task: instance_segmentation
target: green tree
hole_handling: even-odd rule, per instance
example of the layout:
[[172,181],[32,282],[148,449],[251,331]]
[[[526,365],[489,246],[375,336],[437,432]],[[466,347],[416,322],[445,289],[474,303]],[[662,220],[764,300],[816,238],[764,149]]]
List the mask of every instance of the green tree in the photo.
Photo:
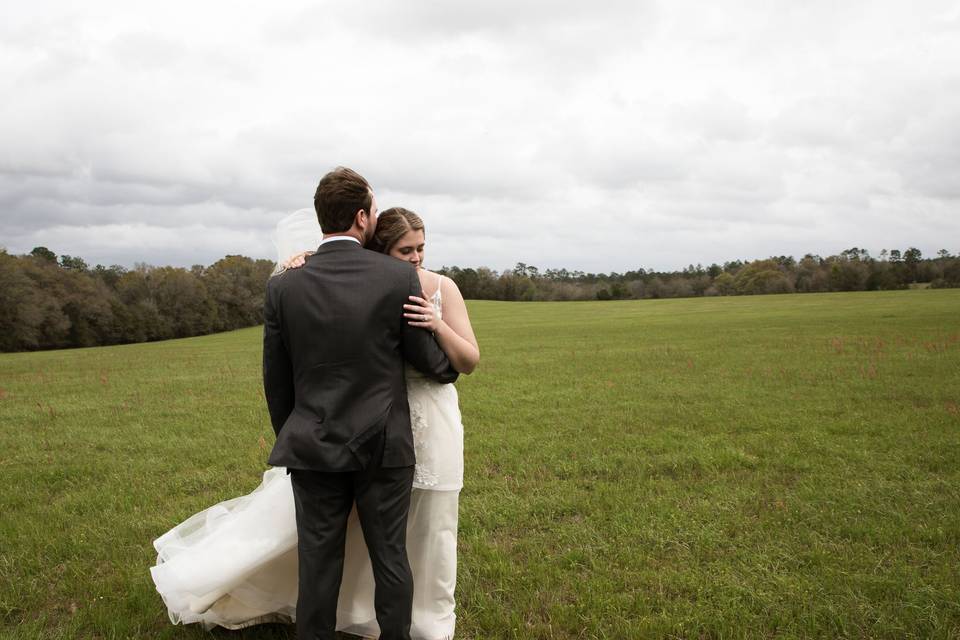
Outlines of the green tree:
[[91,272],[114,291],[120,278],[126,271],[125,268],[119,265],[113,265],[109,267],[104,267],[103,265],[97,264]]
[[168,321],[172,334],[177,337],[186,337],[204,334],[213,331],[217,322],[217,309],[202,280],[189,271],[171,267],[164,267],[152,270],[150,286],[152,297],[161,315]]
[[67,269],[62,272],[62,291],[61,295],[63,313],[71,320],[68,338],[69,347],[89,347],[113,342],[116,331],[111,301],[116,295],[100,280],[84,272]]
[[823,260],[818,256],[807,254],[798,262],[795,272],[796,276],[795,287],[797,291],[804,292],[817,292],[829,290],[829,281],[827,273],[823,270]]
[[88,269],[88,265],[82,258],[68,255],[60,255],[60,265],[65,269],[82,272],[86,272]]
[[55,253],[50,250],[46,247],[42,246],[38,246],[31,250],[30,255],[53,263],[57,263],[57,257]]
[[20,260],[4,253],[0,257],[3,265],[0,271],[0,330],[4,337],[0,342],[4,351],[27,350],[69,346],[69,333],[72,324],[62,308],[66,292],[62,282],[63,272],[55,263],[42,258]]
[[950,263],[944,269],[943,279],[946,286],[956,287],[960,286],[960,257],[956,258],[953,258]]
[[262,321],[262,309],[268,271],[265,275],[264,264],[270,264],[269,261],[256,262],[247,257],[236,255],[229,255],[218,261],[205,270],[203,282],[217,308],[217,320],[216,329],[221,330],[229,330],[256,325]]
[[119,277],[116,286],[117,296],[127,311],[117,318],[126,341],[139,342],[163,339],[172,336],[172,329],[160,314],[153,292],[151,276],[154,268],[139,262],[133,270],[126,272]]
[[739,270],[734,280],[738,293],[748,295],[761,294],[788,293],[794,291],[794,285],[787,277],[779,264],[775,260],[770,259],[751,262]]
[[907,268],[908,276],[912,282],[917,282],[918,266],[922,258],[922,254],[919,249],[912,247],[903,252],[903,261]]
[[857,291],[866,289],[866,286],[869,275],[869,268],[858,259],[854,260],[841,259],[829,261],[829,275],[830,289],[833,291]]
[[737,292],[735,280],[734,276],[727,272],[722,272],[713,280],[713,285],[718,293],[724,296],[733,295]]

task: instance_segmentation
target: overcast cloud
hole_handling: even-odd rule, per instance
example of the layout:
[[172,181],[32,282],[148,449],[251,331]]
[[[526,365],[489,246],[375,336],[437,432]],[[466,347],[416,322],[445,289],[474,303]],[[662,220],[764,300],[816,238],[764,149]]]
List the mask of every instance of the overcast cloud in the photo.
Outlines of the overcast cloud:
[[597,271],[682,267],[688,264],[811,252],[828,255],[849,247],[960,250],[960,8],[955,1],[648,1],[490,0],[468,3],[425,0],[356,3],[294,2],[40,2],[4,4],[0,17],[0,244],[19,254],[40,245],[96,263],[207,264],[228,253],[274,258],[270,235],[280,217],[311,204],[317,179],[336,164],[350,165],[371,180],[382,208],[400,204],[421,213],[428,226],[428,264],[508,268],[516,262]]

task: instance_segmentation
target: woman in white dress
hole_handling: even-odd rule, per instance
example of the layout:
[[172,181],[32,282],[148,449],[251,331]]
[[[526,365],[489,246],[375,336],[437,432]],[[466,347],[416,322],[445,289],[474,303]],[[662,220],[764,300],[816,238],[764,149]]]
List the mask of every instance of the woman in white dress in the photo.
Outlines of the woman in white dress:
[[[296,524],[290,480],[283,467],[265,471],[262,482],[252,493],[215,505],[181,523],[153,542],[159,557],[151,573],[173,623],[200,623],[209,629],[217,625],[234,629],[267,622],[292,622],[295,616],[297,593]],[[408,398],[417,460],[407,531],[407,552],[414,580],[414,604],[410,636],[416,640],[445,640],[454,636],[458,499],[463,480],[463,430],[455,386],[431,382],[407,367]],[[413,298],[403,311],[411,324],[432,331],[454,367],[461,373],[472,373],[479,360],[479,350],[461,294],[453,280],[423,269],[425,239],[423,222],[415,213],[397,207],[381,212],[372,248],[409,262],[418,270],[426,299]],[[348,523],[343,579],[338,606],[338,630],[374,638],[379,634],[373,604],[374,583],[369,559],[355,510]],[[278,224],[278,246],[281,256],[294,256],[283,263],[285,268],[296,268],[303,264],[304,249],[318,245],[320,228],[312,211],[302,209]]]

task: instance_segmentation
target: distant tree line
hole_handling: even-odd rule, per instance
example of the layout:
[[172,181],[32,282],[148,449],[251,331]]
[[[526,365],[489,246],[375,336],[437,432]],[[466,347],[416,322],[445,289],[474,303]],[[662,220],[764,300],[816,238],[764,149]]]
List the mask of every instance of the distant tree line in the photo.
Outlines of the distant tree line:
[[268,260],[256,260],[236,255],[227,256],[208,267],[198,265],[191,268],[157,267],[140,264],[129,270],[121,266],[89,266],[80,257],[65,255],[58,257],[46,247],[37,247],[29,255],[13,256],[0,248],[0,352],[118,344],[194,336],[256,325],[262,322],[262,307],[265,284],[275,264]]
[[[138,264],[131,270],[118,265],[89,267],[83,259],[37,247],[29,255],[15,256],[0,248],[0,352],[118,344],[195,336],[261,324],[264,287],[274,267],[273,261],[230,255],[207,267],[197,265],[189,269]],[[681,271],[663,272],[641,269],[624,273],[595,274],[563,269],[544,269],[522,263],[500,273],[487,268],[444,267],[440,271],[456,281],[465,298],[516,301],[636,299],[813,292],[903,289],[919,282],[931,287],[960,287],[960,258],[943,249],[933,258],[924,258],[918,249],[882,251],[877,259],[857,247],[830,257],[806,255],[799,261],[787,255],[747,262],[740,260],[707,266],[691,265]]]
[[788,255],[747,262],[738,260],[709,266],[691,265],[680,271],[666,272],[640,269],[623,273],[596,274],[562,269],[539,270],[536,266],[519,263],[513,268],[499,273],[487,268],[444,267],[440,271],[454,280],[466,299],[518,300],[525,301],[639,299],[786,293],[905,289],[919,282],[931,287],[960,287],[960,257],[941,249],[934,258],[924,258],[918,248],[882,250],[878,258],[872,257],[866,250],[855,247],[825,258],[807,253],[800,261]]

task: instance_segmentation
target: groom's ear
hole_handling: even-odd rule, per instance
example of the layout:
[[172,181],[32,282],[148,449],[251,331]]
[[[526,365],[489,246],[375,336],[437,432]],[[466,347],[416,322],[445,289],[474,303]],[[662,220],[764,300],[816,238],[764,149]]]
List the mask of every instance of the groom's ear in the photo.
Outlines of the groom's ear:
[[369,222],[369,218],[367,215],[368,212],[364,209],[361,209],[356,212],[354,223],[358,228],[363,228],[363,226]]

